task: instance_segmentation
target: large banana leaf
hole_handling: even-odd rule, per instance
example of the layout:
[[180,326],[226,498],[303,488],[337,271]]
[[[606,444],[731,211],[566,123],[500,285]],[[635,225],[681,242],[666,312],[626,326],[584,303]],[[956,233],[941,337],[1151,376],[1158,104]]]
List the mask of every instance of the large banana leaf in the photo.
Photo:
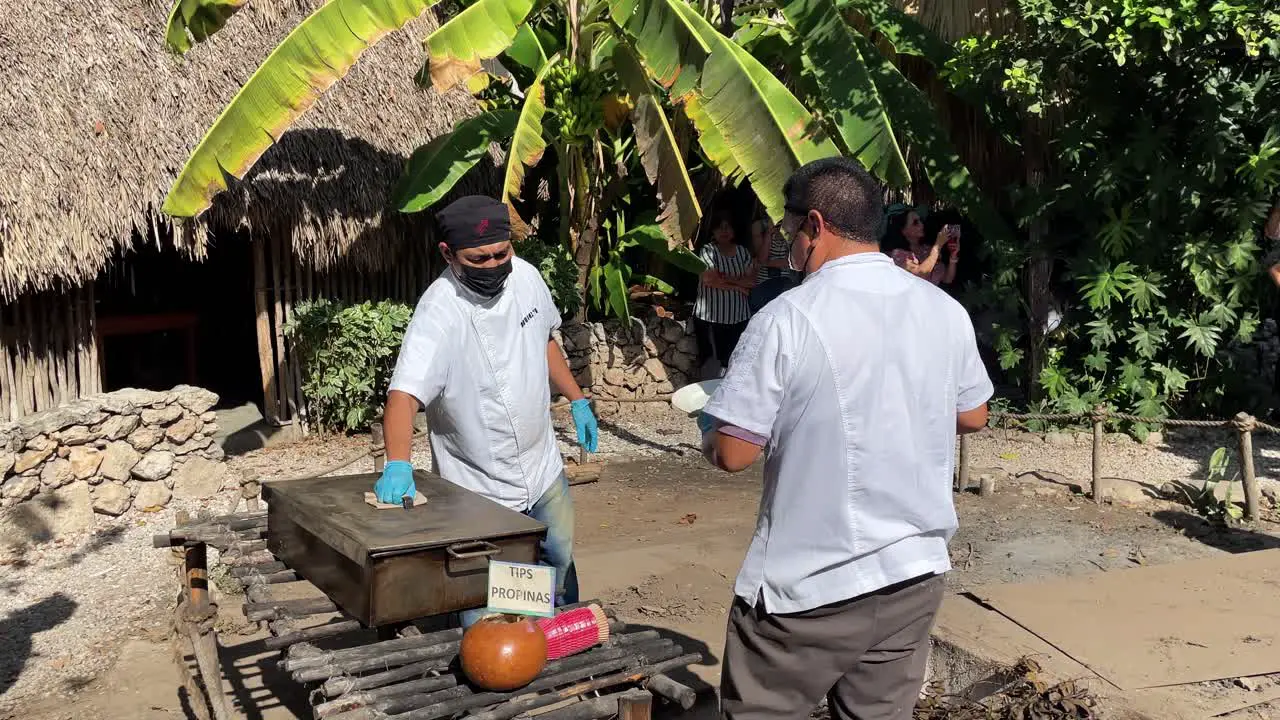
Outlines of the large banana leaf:
[[536,76],[532,85],[527,89],[507,159],[507,164],[504,176],[502,200],[509,203],[509,198],[520,195],[525,175],[525,167],[534,165],[541,159],[546,147],[542,124],[546,109],[545,102],[545,92],[543,81],[546,74],[555,64],[558,56],[545,64]]
[[686,97],[682,110],[698,132],[699,145],[708,160],[726,179],[728,183],[736,185],[743,178],[744,172],[719,129],[706,112],[702,99],[695,93]]
[[855,34],[844,21],[832,0],[789,0],[782,5],[782,12],[799,37],[804,38],[803,51],[809,62],[809,70],[817,84],[831,120],[849,155],[855,157],[870,171],[892,187],[905,187],[910,181],[909,172],[880,95],[855,44]]
[[536,34],[528,23],[522,23],[518,29],[513,41],[506,51],[506,56],[514,62],[532,73],[538,73],[547,62],[548,57],[541,44]]
[[366,49],[430,7],[436,0],[330,0],[297,26],[268,57],[228,105],[193,152],[168,194],[161,210],[174,217],[194,217],[209,207],[213,196],[226,188],[226,175],[242,178],[267,148],[331,86],[343,76]]
[[681,102],[696,89],[702,67],[711,51],[711,46],[682,10],[688,7],[685,0],[609,0],[611,17],[632,40],[635,48],[652,77],[668,91],[675,102]]
[[428,57],[431,81],[438,91],[445,92],[480,71],[482,60],[496,57],[512,44],[520,27],[533,7],[533,0],[478,0],[429,35],[424,42]]
[[859,34],[855,40],[864,58],[875,58],[868,64],[872,77],[884,98],[894,123],[903,130],[918,151],[926,175],[937,195],[961,208],[987,238],[993,241],[1010,239],[1012,233],[999,214],[986,200],[937,121],[928,98],[900,73],[893,64],[876,53],[870,41]]
[[659,102],[652,92],[652,85],[633,49],[625,41],[615,44],[613,55],[614,68],[636,104],[631,114],[639,155],[647,178],[657,189],[659,208],[658,222],[672,247],[686,244],[696,233],[702,214],[695,192],[671,128]]
[[629,295],[627,283],[627,277],[630,272],[630,268],[616,250],[610,253],[610,259],[602,268],[604,283],[607,294],[608,306],[619,319],[629,321]]
[[657,224],[645,223],[632,228],[619,237],[616,246],[621,251],[634,246],[643,247],[677,268],[696,275],[703,273],[708,267],[704,261],[686,248],[682,247],[671,248],[662,229]]
[[410,213],[421,211],[439,201],[487,153],[492,142],[505,140],[515,132],[519,113],[514,110],[494,110],[459,122],[452,132],[437,137],[414,151],[393,193],[393,203],[402,212]]
[[192,38],[196,42],[203,42],[223,27],[229,18],[237,12],[246,4],[248,0],[174,0],[168,18],[165,39],[170,50],[184,55],[192,46]]
[[698,91],[706,118],[720,133],[716,141],[723,141],[771,217],[779,220],[783,214],[783,186],[794,170],[809,161],[841,154],[820,124],[788,89],[766,68],[748,53],[718,32],[687,4],[679,11],[713,50],[703,67]]

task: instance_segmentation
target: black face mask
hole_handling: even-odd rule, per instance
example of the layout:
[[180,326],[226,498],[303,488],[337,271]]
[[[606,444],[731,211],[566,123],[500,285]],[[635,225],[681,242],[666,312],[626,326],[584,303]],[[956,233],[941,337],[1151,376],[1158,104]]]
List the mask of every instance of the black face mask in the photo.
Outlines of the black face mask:
[[511,274],[512,264],[510,258],[501,264],[493,267],[484,268],[469,266],[462,263],[455,258],[453,266],[455,277],[466,287],[482,297],[487,299],[495,297],[503,290],[507,277]]

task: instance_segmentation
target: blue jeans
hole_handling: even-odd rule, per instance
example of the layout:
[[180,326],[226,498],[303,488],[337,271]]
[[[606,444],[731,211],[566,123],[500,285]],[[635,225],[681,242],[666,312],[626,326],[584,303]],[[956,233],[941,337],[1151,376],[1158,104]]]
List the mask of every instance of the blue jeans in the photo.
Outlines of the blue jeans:
[[[556,606],[578,603],[580,598],[576,570],[573,560],[574,523],[575,519],[574,508],[566,476],[562,473],[552,485],[525,514],[547,526],[547,534],[540,544],[540,563],[554,567],[556,571]],[[467,628],[486,613],[485,607],[460,612],[462,626]]]

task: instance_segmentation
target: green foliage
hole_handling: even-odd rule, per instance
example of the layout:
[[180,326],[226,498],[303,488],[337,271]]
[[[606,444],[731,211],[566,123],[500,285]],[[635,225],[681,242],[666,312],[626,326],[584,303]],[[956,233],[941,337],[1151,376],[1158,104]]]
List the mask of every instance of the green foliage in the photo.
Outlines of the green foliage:
[[412,313],[412,307],[395,302],[364,303],[349,306],[322,299],[300,303],[283,329],[300,356],[303,370],[303,391],[312,419],[323,428],[335,431],[356,431],[364,429],[380,415],[395,361]]
[[[1198,488],[1179,487],[1188,505],[1199,515],[1210,522],[1220,526],[1226,526],[1242,517],[1244,511],[1232,501],[1234,482],[1239,473],[1228,478],[1226,472],[1229,465],[1228,450],[1224,447],[1218,447],[1210,456],[1205,482]],[[1216,497],[1216,486],[1223,481],[1227,482],[1227,488],[1223,500]]]
[[572,257],[567,250],[558,244],[546,244],[536,237],[531,237],[515,244],[516,254],[538,269],[551,292],[552,298],[563,315],[571,316],[577,312],[581,301],[578,293],[577,282],[577,269]]
[[1265,411],[1272,397],[1254,392],[1241,396],[1240,344],[1249,342],[1259,323],[1258,232],[1280,182],[1280,120],[1273,100],[1280,95],[1280,14],[1266,0],[1018,0],[1011,5],[1022,21],[1008,36],[968,38],[943,73],[959,94],[989,93],[1012,114],[1004,136],[1022,139],[1028,127],[1046,135],[1047,179],[1040,187],[1018,188],[1013,196],[1023,227],[1039,222],[1049,230],[1044,246],[997,246],[987,287],[969,297],[973,309],[1000,317],[996,346],[1005,370],[1025,369],[1027,337],[1017,332],[1021,276],[1031,255],[1048,254],[1058,265],[1057,290],[1064,309],[1062,327],[1045,339],[1034,394],[1044,398],[1047,409],[1072,412],[1098,401],[1138,415],[1199,414],[1241,410]]

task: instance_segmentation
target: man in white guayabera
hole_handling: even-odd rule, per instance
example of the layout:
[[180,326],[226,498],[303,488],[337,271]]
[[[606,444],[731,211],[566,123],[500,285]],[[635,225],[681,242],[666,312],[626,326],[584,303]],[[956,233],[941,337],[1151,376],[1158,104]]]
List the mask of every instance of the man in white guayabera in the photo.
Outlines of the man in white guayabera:
[[947,544],[958,526],[951,493],[956,435],[984,428],[993,387],[980,359],[973,328],[965,310],[942,290],[898,267],[878,249],[878,226],[882,213],[881,188],[858,163],[833,157],[802,166],[786,184],[783,231],[790,239],[790,267],[807,274],[801,285],[781,295],[750,321],[721,384],[700,416],[705,457],[723,470],[741,472],[765,452],[763,495],[756,530],[736,582],[723,659],[720,711],[729,720],[769,720],[806,717],[825,695],[836,720],[909,720],[923,681],[930,630],[944,594],[944,573],[950,569]]

